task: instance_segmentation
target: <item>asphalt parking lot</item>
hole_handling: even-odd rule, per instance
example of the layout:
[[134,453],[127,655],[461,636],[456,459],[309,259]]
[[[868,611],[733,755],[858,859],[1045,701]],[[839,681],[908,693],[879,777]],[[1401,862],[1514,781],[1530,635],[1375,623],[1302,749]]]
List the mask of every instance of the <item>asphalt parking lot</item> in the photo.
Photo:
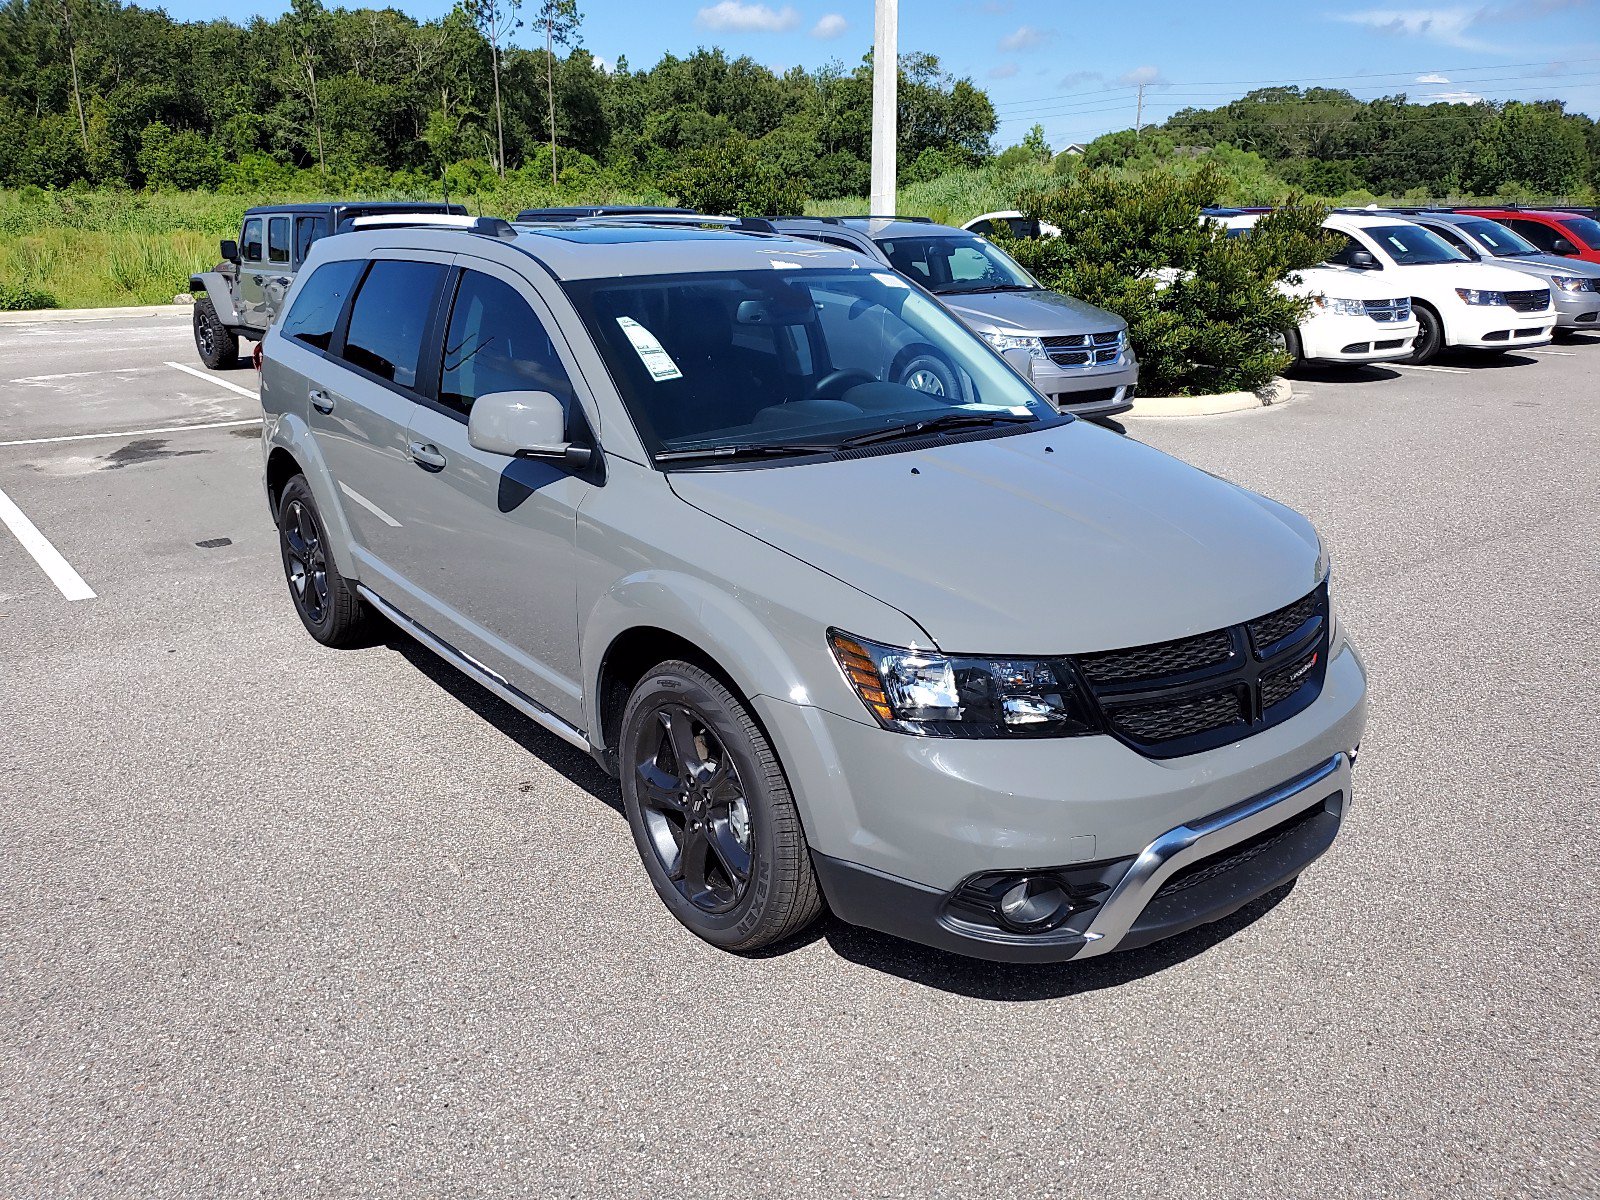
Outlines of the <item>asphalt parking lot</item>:
[[347,653],[319,649],[293,616],[261,490],[253,372],[197,373],[184,318],[0,326],[0,492],[61,558],[46,570],[14,528],[0,533],[0,1189],[3,1196],[1092,1196],[1592,1196],[1600,1194],[1599,772],[1600,338],[1512,356],[1299,379],[1294,403],[1230,417],[1127,421],[1128,433],[1305,510],[1333,547],[1335,596],[1371,671],[1372,709],[1345,834],[1292,890],[1170,943],[1073,967],[999,967],[942,955],[827,921],[785,952],[745,960],[710,949],[678,926],[653,895],[619,814],[617,786],[584,758],[401,638]]

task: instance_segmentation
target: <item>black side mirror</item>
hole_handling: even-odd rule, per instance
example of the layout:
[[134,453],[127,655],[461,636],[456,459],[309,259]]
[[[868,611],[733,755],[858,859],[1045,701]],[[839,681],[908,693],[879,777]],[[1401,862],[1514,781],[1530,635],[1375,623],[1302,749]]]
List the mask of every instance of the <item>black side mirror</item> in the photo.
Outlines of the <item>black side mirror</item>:
[[1381,265],[1372,253],[1364,249],[1356,249],[1349,255],[1349,265],[1356,269],[1363,270],[1382,270]]
[[1563,256],[1575,256],[1578,252],[1572,243],[1565,238],[1556,237],[1551,246],[1551,253]]
[[222,260],[233,263],[237,265],[240,259],[237,241],[230,239],[223,239],[220,243],[220,252]]

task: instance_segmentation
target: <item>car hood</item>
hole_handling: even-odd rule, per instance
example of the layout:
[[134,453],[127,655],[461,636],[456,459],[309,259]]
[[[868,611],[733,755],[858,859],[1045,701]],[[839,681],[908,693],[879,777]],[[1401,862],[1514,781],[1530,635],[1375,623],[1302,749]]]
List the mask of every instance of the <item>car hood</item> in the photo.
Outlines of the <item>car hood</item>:
[[1404,288],[1396,287],[1391,272],[1366,272],[1340,266],[1326,265],[1304,269],[1295,273],[1299,282],[1282,281],[1278,285],[1279,291],[1296,296],[1325,296],[1357,300],[1385,300],[1409,296]]
[[1412,294],[1420,294],[1423,287],[1448,288],[1464,288],[1501,291],[1530,290],[1530,281],[1528,275],[1505,267],[1473,262],[1451,262],[1439,264],[1419,264],[1386,268],[1381,274],[1386,279],[1412,289]]
[[1125,329],[1126,323],[1122,318],[1070,296],[1042,289],[1023,292],[1001,292],[970,295],[943,295],[938,298],[967,325],[981,333],[1001,333],[1043,336],[1081,334]]
[[[894,607],[919,624],[941,650],[978,654],[1061,654],[1145,644],[1226,626],[1267,613],[1305,595],[1314,585],[1320,545],[1309,522],[1290,509],[1090,423],[1081,421],[1033,433],[822,463],[671,473],[671,487],[686,502]],[[871,628],[849,631],[873,638]]]
[[1600,265],[1562,256],[1552,255],[1538,255],[1533,256],[1494,260],[1495,266],[1549,279],[1558,276],[1586,278],[1600,278]]

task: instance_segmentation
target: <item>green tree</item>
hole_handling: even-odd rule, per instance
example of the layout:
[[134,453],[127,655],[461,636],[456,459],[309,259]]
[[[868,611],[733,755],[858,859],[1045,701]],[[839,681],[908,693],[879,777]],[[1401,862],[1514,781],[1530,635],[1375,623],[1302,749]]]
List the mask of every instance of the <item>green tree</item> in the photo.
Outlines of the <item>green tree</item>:
[[803,182],[782,172],[756,145],[737,132],[721,144],[693,157],[692,161],[665,177],[664,187],[680,204],[707,212],[730,215],[775,216],[802,212],[806,199]]
[[570,47],[577,37],[582,18],[575,0],[541,0],[536,22],[544,27],[545,39],[547,100],[552,186],[557,182],[557,125],[554,80],[555,46]]
[[493,79],[498,153],[496,157],[496,168],[498,175],[504,177],[506,166],[503,104],[501,93],[501,78],[503,46],[522,24],[520,15],[522,0],[461,0],[462,5],[490,47],[491,69]]

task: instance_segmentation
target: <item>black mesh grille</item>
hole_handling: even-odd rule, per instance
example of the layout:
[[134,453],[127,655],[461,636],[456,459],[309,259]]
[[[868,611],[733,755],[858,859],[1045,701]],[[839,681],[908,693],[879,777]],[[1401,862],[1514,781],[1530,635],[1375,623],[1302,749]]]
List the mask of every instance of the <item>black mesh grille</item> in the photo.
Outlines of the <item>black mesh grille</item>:
[[1320,806],[1316,806],[1256,836],[1177,872],[1160,888],[1152,902],[1204,883],[1244,866],[1269,851],[1277,844],[1299,832],[1302,826],[1323,811]]
[[1235,687],[1175,702],[1115,709],[1111,715],[1112,723],[1135,739],[1150,742],[1165,742],[1247,722],[1240,692]]
[[1097,346],[1114,346],[1120,341],[1120,332],[1114,331],[1093,334],[1093,343]]
[[1076,334],[1078,335],[1057,335],[1041,337],[1041,342],[1045,348],[1050,349],[1087,346],[1089,342],[1089,335]]
[[1248,624],[1251,639],[1258,654],[1298,630],[1317,613],[1319,606],[1319,593],[1314,592],[1298,601]]
[[1263,709],[1269,709],[1289,697],[1312,678],[1312,674],[1318,659],[1318,652],[1313,652],[1286,669],[1263,677],[1261,684],[1261,694]]
[[1508,305],[1516,311],[1523,312],[1531,312],[1540,311],[1549,306],[1550,293],[1546,290],[1532,290],[1505,293]]
[[1189,638],[1135,648],[1081,656],[1078,660],[1085,677],[1093,683],[1118,683],[1181,674],[1225,661],[1231,653],[1231,639],[1225,630]]
[[1067,351],[1058,351],[1051,351],[1049,356],[1056,364],[1064,366],[1079,366],[1086,365],[1091,361],[1092,352],[1087,350]]

